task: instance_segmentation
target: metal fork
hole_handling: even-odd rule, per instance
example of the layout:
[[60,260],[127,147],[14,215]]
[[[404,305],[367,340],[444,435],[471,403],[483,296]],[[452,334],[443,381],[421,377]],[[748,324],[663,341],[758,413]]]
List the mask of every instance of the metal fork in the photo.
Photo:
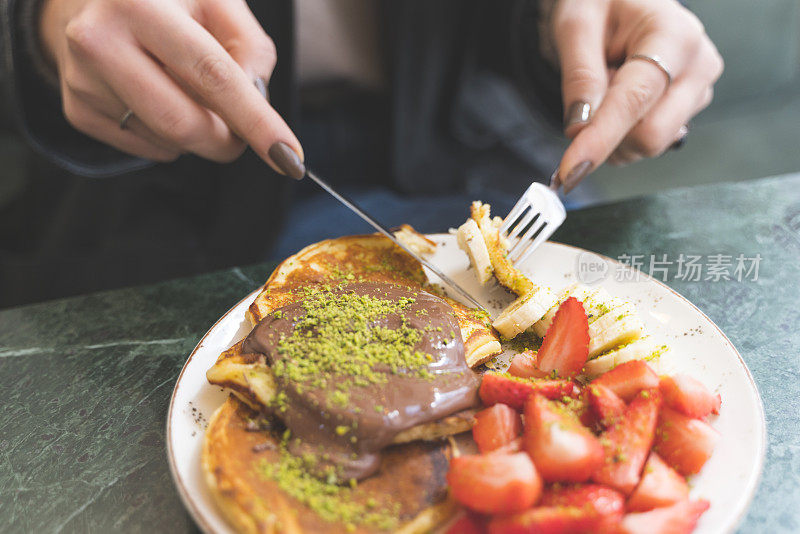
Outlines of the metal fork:
[[526,260],[538,246],[549,238],[564,221],[566,217],[565,207],[553,189],[535,181],[525,192],[503,221],[499,232],[511,242],[507,257],[516,265]]

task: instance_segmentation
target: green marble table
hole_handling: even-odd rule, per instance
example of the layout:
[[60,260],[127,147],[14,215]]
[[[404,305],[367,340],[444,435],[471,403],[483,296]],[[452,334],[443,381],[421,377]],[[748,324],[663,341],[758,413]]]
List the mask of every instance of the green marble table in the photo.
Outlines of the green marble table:
[[[185,359],[207,328],[228,308],[263,282],[271,265],[259,265],[141,287],[82,296],[0,312],[0,530],[14,532],[149,532],[197,530],[173,488],[166,461],[164,438],[165,417],[172,388]],[[611,256],[665,254],[673,261],[681,254],[762,256],[757,280],[692,282],[675,280],[675,264],[668,273],[668,283],[700,307],[726,332],[751,368],[763,398],[768,425],[769,447],[762,481],[740,532],[800,532],[800,294],[800,174],[749,182],[676,190],[640,199],[573,212],[554,238]]]

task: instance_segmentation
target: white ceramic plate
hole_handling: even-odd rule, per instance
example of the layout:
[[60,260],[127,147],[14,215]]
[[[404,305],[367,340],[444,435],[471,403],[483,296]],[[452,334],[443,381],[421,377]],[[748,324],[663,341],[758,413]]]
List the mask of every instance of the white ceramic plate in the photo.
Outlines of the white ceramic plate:
[[[579,278],[585,283],[593,282],[604,287],[612,294],[635,301],[649,332],[672,347],[669,355],[661,365],[663,370],[687,372],[721,394],[723,401],[721,412],[711,423],[721,434],[721,440],[712,457],[692,482],[692,496],[709,499],[711,506],[701,519],[696,532],[704,534],[732,532],[744,515],[759,481],[765,453],[766,430],[762,404],[751,374],[733,345],[711,320],[687,300],[663,284],[643,274],[638,274],[612,260],[570,246],[547,242],[528,259],[523,269],[535,282],[560,290]],[[201,447],[207,421],[228,395],[218,387],[209,385],[204,374],[221,352],[245,336],[250,329],[243,315],[259,291],[255,291],[229,310],[206,334],[189,357],[179,377],[172,395],[167,421],[167,449],[170,467],[178,491],[191,514],[205,533],[229,533],[231,529],[217,509],[207,488],[200,467]],[[432,262],[466,288],[495,314],[511,299],[501,287],[481,288],[468,266],[468,258],[458,249],[454,235],[438,234],[430,236],[440,244]]]

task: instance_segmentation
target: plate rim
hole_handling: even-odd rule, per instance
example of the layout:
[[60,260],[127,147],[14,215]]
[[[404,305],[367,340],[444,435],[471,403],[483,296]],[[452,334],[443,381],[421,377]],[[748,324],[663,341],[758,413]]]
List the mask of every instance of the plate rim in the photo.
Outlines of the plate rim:
[[181,500],[193,519],[204,533],[208,534],[213,532],[210,526],[197,508],[177,469],[172,442],[172,419],[173,409],[179,386],[185,372],[196,353],[205,340],[217,326],[221,322],[238,307],[244,302],[255,298],[263,288],[263,284],[232,305],[222,316],[220,316],[201,338],[195,346],[181,369],[170,397],[167,413],[165,436],[168,463],[171,475]]
[[[663,282],[640,270],[639,275],[665,289],[689,305],[714,327],[723,340],[734,352],[740,365],[743,369],[757,401],[760,429],[760,437],[757,461],[757,474],[747,492],[745,505],[732,522],[728,532],[735,531],[749,511],[754,497],[762,481],[767,445],[767,433],[765,412],[761,395],[756,382],[748,366],[736,347],[718,325],[691,301]],[[262,284],[230,307],[223,315],[218,318],[197,343],[182,367],[172,391],[167,413],[165,437],[167,457],[170,473],[180,498],[190,515],[204,533],[210,534],[214,532],[197,507],[177,470],[172,441],[172,417],[175,400],[181,381],[188,366],[202,344],[215,328],[236,308],[246,301],[255,298],[263,288]],[[556,241],[549,240],[545,243],[592,254],[604,260],[628,269],[632,267],[608,256],[580,247]],[[453,237],[451,233],[439,232],[424,235],[434,238],[444,236]]]

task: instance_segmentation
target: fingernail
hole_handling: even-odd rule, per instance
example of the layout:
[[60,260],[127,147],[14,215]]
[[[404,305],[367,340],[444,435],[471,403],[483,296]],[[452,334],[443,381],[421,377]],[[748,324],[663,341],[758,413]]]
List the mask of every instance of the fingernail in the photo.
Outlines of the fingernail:
[[689,132],[688,125],[684,125],[679,128],[678,137],[673,143],[670,147],[671,150],[678,150],[684,145]]
[[561,185],[558,169],[556,169],[550,177],[549,186],[550,189],[557,192]]
[[563,182],[563,189],[565,194],[568,193],[577,186],[584,177],[588,174],[592,167],[592,161],[587,160],[578,164],[570,170]]
[[254,84],[259,91],[265,99],[268,99],[268,91],[267,84],[264,78],[258,77],[254,80]]
[[591,116],[591,107],[589,103],[582,101],[578,101],[570,105],[566,111],[564,119],[564,127],[565,129],[575,124],[584,123],[588,122]]
[[269,155],[273,162],[278,168],[281,173],[297,180],[302,179],[305,175],[306,169],[299,155],[286,144],[280,141],[273,144],[269,150]]

